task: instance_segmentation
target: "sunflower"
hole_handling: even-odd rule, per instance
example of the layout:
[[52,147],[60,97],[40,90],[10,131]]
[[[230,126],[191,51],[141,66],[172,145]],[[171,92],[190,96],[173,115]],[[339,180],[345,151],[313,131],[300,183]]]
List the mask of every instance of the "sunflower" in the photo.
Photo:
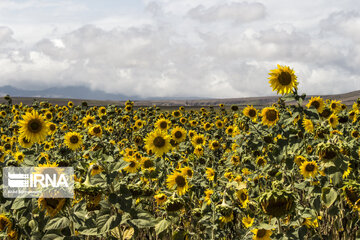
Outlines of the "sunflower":
[[155,200],[158,205],[162,205],[166,202],[167,198],[167,196],[165,194],[161,193],[159,194],[154,195]]
[[255,108],[251,105],[252,106],[247,106],[245,109],[244,107],[243,114],[249,118],[254,122],[256,122],[257,118],[257,109]]
[[181,112],[178,110],[176,110],[172,112],[172,116],[176,118],[178,118],[182,116]]
[[302,124],[306,132],[311,133],[315,132],[314,131],[314,126],[311,120],[307,119],[304,118]]
[[21,147],[26,148],[30,148],[33,144],[32,142],[28,140],[25,136],[19,136],[18,141]]
[[48,111],[48,112],[45,113],[44,116],[47,121],[51,121],[53,118],[53,117],[52,113]]
[[220,148],[221,145],[220,145],[219,141],[215,140],[213,140],[209,142],[209,148],[214,151]]
[[170,137],[167,133],[159,129],[155,129],[153,132],[149,133],[145,139],[146,149],[150,150],[158,156],[160,157],[171,150]]
[[68,148],[72,150],[76,150],[80,148],[82,145],[83,144],[82,137],[79,133],[75,132],[67,132],[64,138],[64,142]]
[[260,157],[257,157],[256,162],[257,166],[262,167],[263,167],[267,164],[267,160],[262,156],[258,156]]
[[107,111],[105,107],[100,107],[98,110],[98,115],[101,116],[108,114],[107,113]]
[[103,132],[101,126],[99,125],[95,125],[93,126],[88,130],[90,131],[88,131],[91,136],[95,136],[101,138]]
[[192,143],[195,147],[199,145],[205,145],[206,141],[205,137],[203,136],[205,135],[199,134],[198,134],[194,136],[191,140]]
[[205,195],[204,200],[207,204],[208,205],[210,205],[212,201],[211,200],[211,196],[214,192],[214,191],[210,189],[206,189],[204,192]]
[[140,166],[145,169],[153,168],[155,165],[154,161],[147,157],[142,157],[140,162]]
[[341,111],[342,110],[341,105],[342,107],[341,101],[332,100],[329,106],[330,108],[333,113],[337,113]]
[[186,175],[176,171],[172,174],[167,176],[167,181],[166,179],[167,185],[167,186],[169,189],[173,189],[175,186],[176,184],[177,192],[180,196],[184,194],[185,194],[188,189],[188,183]]
[[187,133],[185,129],[181,127],[176,126],[171,132],[172,139],[176,141],[178,143],[185,141]]
[[273,107],[267,107],[263,109],[261,113],[262,119],[262,123],[263,125],[267,125],[269,127],[275,125],[279,120],[279,113],[277,109]]
[[206,168],[206,178],[210,181],[214,181],[215,173],[215,171],[211,168]]
[[308,160],[304,157],[300,155],[298,155],[294,157],[294,161],[297,165],[298,166],[300,167],[303,163],[307,161]]
[[31,113],[27,113],[21,117],[24,119],[19,121],[19,123],[20,128],[19,131],[21,135],[21,136],[25,136],[29,141],[33,143],[37,142],[39,143],[44,141],[45,140],[48,133],[48,125],[45,121],[44,117],[40,115],[37,111],[33,110]]
[[240,202],[241,204],[241,208],[246,208],[249,201],[248,190],[245,188],[238,190],[235,194],[237,198]]
[[190,178],[193,176],[193,171],[191,167],[187,166],[179,169],[181,173],[185,175]]
[[165,131],[169,129],[171,125],[171,124],[170,120],[163,118],[159,118],[161,119],[157,120],[154,126],[159,129]]
[[53,217],[60,211],[61,211],[65,204],[66,200],[65,198],[44,198],[42,197],[38,199],[38,205],[40,210],[42,211],[46,210],[46,215]]
[[216,207],[216,211],[220,213],[221,217],[218,219],[223,223],[227,223],[231,222],[234,218],[233,212],[233,208],[227,204],[226,204],[224,200],[223,203],[221,205],[217,205]]
[[254,218],[251,218],[248,214],[247,216],[242,218],[242,222],[246,228],[248,228],[252,226],[254,221]]
[[215,125],[218,129],[222,129],[224,126],[224,125],[223,121],[219,120],[218,119],[215,123]]
[[261,229],[254,229],[250,231],[254,234],[253,239],[254,240],[268,240],[272,239],[270,237],[272,234],[271,230]]
[[320,113],[322,113],[324,109],[325,105],[323,99],[319,97],[311,97],[311,99],[310,99],[308,104],[305,106],[308,108],[313,107]]
[[129,162],[129,165],[124,168],[123,170],[129,173],[134,173],[138,171],[138,169],[140,166],[138,162],[135,158],[131,157],[132,158],[124,158],[124,161]]
[[231,163],[236,166],[240,164],[241,160],[241,157],[238,155],[237,154],[233,155],[230,159]]
[[4,162],[5,156],[7,155],[7,151],[4,150],[6,149],[2,146],[0,146],[0,162]]
[[332,128],[336,128],[339,123],[338,117],[337,115],[333,113],[333,115],[332,113],[328,119],[329,124]]
[[203,127],[205,131],[207,131],[211,130],[211,129],[213,126],[214,125],[208,122],[207,122],[205,123],[204,123]]
[[51,135],[52,135],[56,132],[57,128],[56,124],[52,123],[49,123],[48,128],[49,129],[48,134]]
[[19,163],[22,163],[23,162],[25,157],[24,153],[20,152],[16,152],[14,156],[15,160]]
[[360,137],[359,131],[355,130],[352,130],[351,135],[352,137],[357,139],[358,138]]
[[315,177],[318,171],[318,166],[316,162],[314,161],[305,161],[301,164],[300,169],[300,171],[304,178]]
[[279,68],[271,70],[269,74],[270,75],[269,80],[270,78],[269,82],[274,91],[276,91],[281,94],[286,94],[294,92],[297,88],[298,83],[297,80],[297,76],[296,76],[294,71],[287,66],[276,65]]
[[90,163],[89,169],[90,171],[91,176],[94,176],[101,173],[103,170],[103,169],[99,164],[95,163]]
[[204,147],[201,145],[197,145],[194,149],[194,154],[199,157],[203,155],[204,153]]
[[4,214],[0,214],[0,232],[4,231],[7,227],[7,229],[11,229],[12,225],[12,223],[10,219]]
[[95,123],[95,117],[88,115],[82,119],[82,122],[85,127],[88,127]]

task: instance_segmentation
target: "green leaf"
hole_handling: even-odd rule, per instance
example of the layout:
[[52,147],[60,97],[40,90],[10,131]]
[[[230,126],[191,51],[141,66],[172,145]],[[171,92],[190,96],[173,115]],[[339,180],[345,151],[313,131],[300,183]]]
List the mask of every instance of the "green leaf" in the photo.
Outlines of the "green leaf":
[[181,240],[186,239],[186,232],[184,231],[179,231],[175,232],[173,236],[173,240]]
[[155,230],[157,235],[161,234],[163,232],[168,229],[171,224],[171,222],[165,219],[161,220],[158,224],[155,225]]
[[11,207],[11,209],[15,210],[20,209],[26,207],[25,203],[25,199],[23,198],[16,198],[13,203]]
[[60,229],[62,229],[69,226],[70,222],[70,220],[66,217],[59,217],[57,218],[52,219],[46,224],[45,229],[45,230]]
[[113,215],[106,214],[102,215],[97,218],[98,228],[100,233],[105,233],[109,231],[119,225],[121,221],[121,215],[119,214]]
[[333,188],[325,187],[323,188],[322,189],[322,200],[327,208],[328,208],[336,201],[338,194]]

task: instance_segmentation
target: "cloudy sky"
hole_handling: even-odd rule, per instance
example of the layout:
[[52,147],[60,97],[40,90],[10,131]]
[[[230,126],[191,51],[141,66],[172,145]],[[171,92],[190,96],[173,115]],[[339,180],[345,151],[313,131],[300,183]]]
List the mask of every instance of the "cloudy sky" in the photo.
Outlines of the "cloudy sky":
[[130,96],[153,97],[210,97],[217,98],[274,95],[268,83],[268,72],[278,64],[292,66],[298,77],[300,91],[309,94],[322,94],[341,93],[360,89],[360,5],[357,0],[308,0],[304,1],[272,0],[244,1],[236,0],[0,0],[0,86],[9,85],[24,89],[43,89],[55,86],[86,86],[112,93],[120,93]]

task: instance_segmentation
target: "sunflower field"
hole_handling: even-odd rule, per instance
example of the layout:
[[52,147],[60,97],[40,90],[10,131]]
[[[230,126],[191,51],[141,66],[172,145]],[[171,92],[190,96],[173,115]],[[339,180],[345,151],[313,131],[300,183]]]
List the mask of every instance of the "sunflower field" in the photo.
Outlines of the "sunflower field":
[[306,95],[298,93],[298,81],[294,71],[290,67],[278,65],[278,69],[270,70],[269,85],[280,95],[278,103],[259,109],[249,105],[242,109],[237,106],[223,106],[188,110],[184,107],[165,112],[158,107],[135,107],[133,102],[127,101],[124,106],[88,106],[86,102],[76,107],[70,100],[67,106],[53,105],[47,102],[35,102],[31,105],[13,104],[10,97],[6,97],[8,103],[0,105],[1,142],[0,151],[0,169],[11,166],[26,167],[74,167],[75,198],[5,198],[0,193],[0,237],[4,239],[164,239],[356,239],[360,237],[360,190],[359,175],[360,135],[359,124],[360,98],[351,106],[347,106],[336,100],[327,100],[317,96],[306,100]]

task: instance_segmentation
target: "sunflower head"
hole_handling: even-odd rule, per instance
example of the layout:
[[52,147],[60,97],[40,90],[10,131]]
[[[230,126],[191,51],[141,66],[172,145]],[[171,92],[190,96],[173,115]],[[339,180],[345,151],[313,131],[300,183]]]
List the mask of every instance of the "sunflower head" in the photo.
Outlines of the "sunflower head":
[[42,211],[46,210],[46,215],[49,215],[50,217],[54,217],[56,214],[62,210],[65,204],[66,200],[65,198],[44,198],[42,197],[38,199],[38,205],[41,211],[42,209]]
[[178,195],[180,196],[186,193],[188,189],[188,186],[187,175],[180,172],[174,171],[173,174],[167,176],[167,181],[166,179],[167,185],[167,187],[170,189],[174,189],[172,188],[176,187]]
[[72,150],[76,150],[80,148],[81,147],[83,142],[82,141],[82,137],[79,133],[75,132],[67,132],[64,138],[64,142],[68,148]]
[[340,152],[340,150],[338,146],[333,143],[329,143],[329,142],[327,143],[322,143],[318,144],[317,149],[317,153],[319,157],[323,162],[327,162],[332,161],[337,157]]
[[279,120],[279,114],[278,110],[274,107],[267,107],[263,109],[261,113],[262,119],[262,124],[267,126],[270,127],[276,124]]
[[19,121],[19,127],[20,127],[19,131],[22,137],[25,137],[28,141],[33,143],[37,142],[39,143],[44,141],[45,140],[48,133],[48,123],[46,122],[44,117],[40,115],[37,111],[33,110],[31,113],[27,112],[26,114],[21,117],[24,119]]
[[272,235],[272,231],[271,230],[263,229],[254,229],[250,231],[254,234],[253,239],[256,240],[268,240],[272,239],[269,237]]
[[318,166],[316,162],[314,161],[306,161],[306,160],[301,164],[300,169],[300,171],[304,178],[315,177],[318,171]]
[[322,113],[324,109],[325,105],[323,99],[319,97],[312,97],[309,101],[309,103],[305,106],[308,108],[313,107],[320,113]]
[[273,90],[273,91],[277,91],[278,94],[286,94],[294,92],[294,90],[297,90],[297,84],[298,86],[297,77],[294,71],[287,66],[276,65],[279,68],[271,70],[269,74],[270,75],[269,80],[270,78],[269,82]]
[[170,143],[170,137],[166,132],[159,129],[155,129],[153,132],[149,133],[145,139],[146,149],[150,150],[160,157],[164,154],[168,152],[169,152],[172,147]]
[[270,216],[275,217],[281,217],[288,214],[294,210],[295,206],[294,202],[295,198],[293,194],[290,190],[283,189],[279,190],[274,188],[273,190],[269,191],[266,192],[261,195],[259,200],[260,204],[261,207],[264,213]]

